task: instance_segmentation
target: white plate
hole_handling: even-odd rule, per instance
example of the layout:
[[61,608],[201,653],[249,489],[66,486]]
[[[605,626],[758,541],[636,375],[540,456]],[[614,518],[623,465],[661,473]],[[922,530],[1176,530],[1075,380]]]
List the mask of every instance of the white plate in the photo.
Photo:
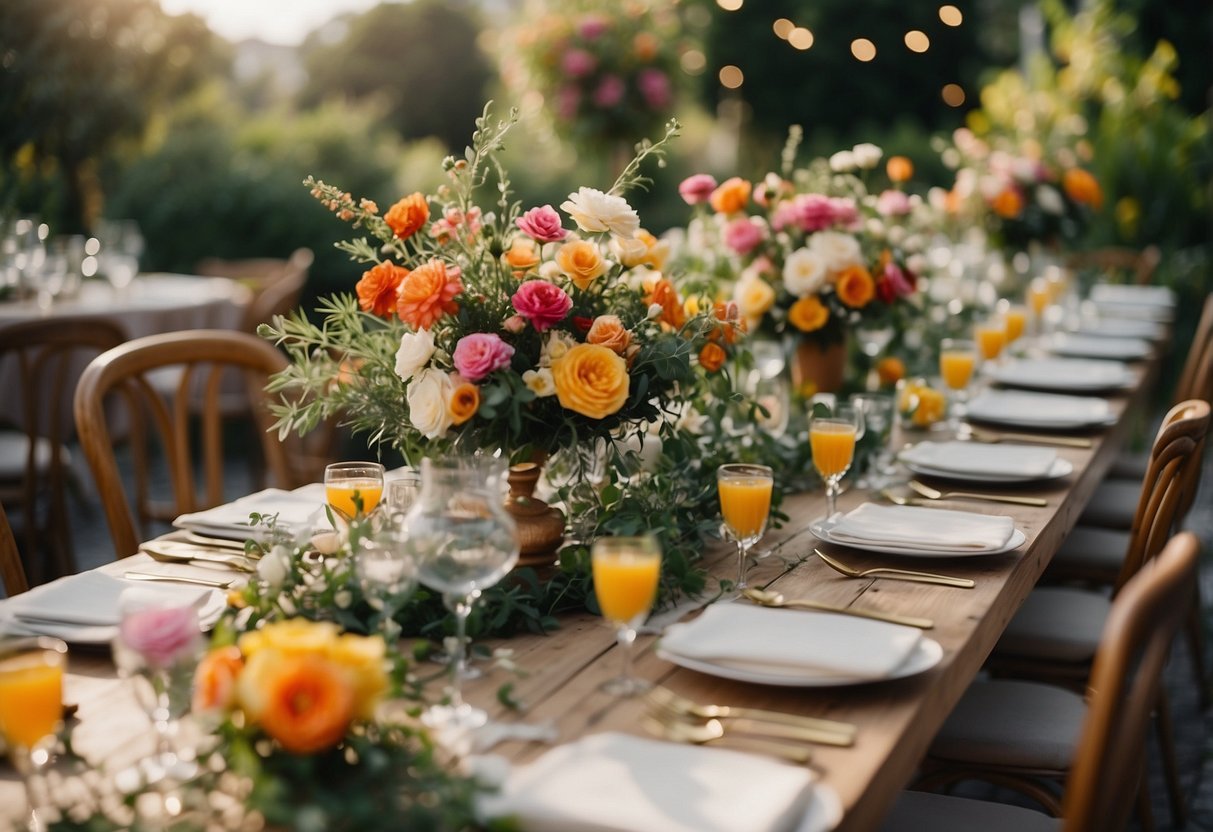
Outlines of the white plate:
[[1088,320],[1080,323],[1074,334],[1086,337],[1115,338],[1141,338],[1149,340],[1160,340],[1165,336],[1166,332],[1164,327],[1158,323],[1147,320],[1108,317],[1092,321]]
[[1058,458],[1054,462],[1047,473],[1040,477],[1000,473],[996,474],[979,474],[953,471],[921,465],[904,459],[900,460],[911,472],[925,476],[966,482],[983,483],[1020,483],[1058,479],[1066,476],[1073,472],[1073,464],[1066,459]]
[[1000,548],[986,551],[958,550],[943,550],[933,551],[909,550],[899,547],[895,544],[873,543],[860,546],[850,542],[841,542],[833,539],[830,535],[830,531],[837,521],[828,519],[819,519],[809,526],[810,532],[818,539],[852,549],[921,558],[945,558],[976,557],[1002,554],[1017,549],[1026,542],[1026,535],[1018,529],[1014,529],[1012,535],[1007,544]]
[[1145,285],[1100,283],[1091,287],[1090,298],[1097,303],[1122,304],[1167,308],[1173,308],[1177,301],[1175,294],[1169,287]]
[[1083,392],[1093,392],[1124,389],[1133,385],[1136,376],[1120,361],[1072,358],[1040,358],[1036,359],[1017,359],[992,368],[989,374],[992,380],[1004,385],[1030,389]]
[[760,684],[795,687],[830,687],[873,683],[903,678],[921,673],[935,666],[942,658],[944,652],[938,642],[924,636],[906,660],[887,676],[877,678],[848,676],[824,673],[817,669],[809,668],[788,668],[784,671],[764,671],[690,658],[663,650],[659,642],[656,652],[658,657],[685,668],[717,677]]
[[1086,397],[1066,396],[1050,393],[986,390],[968,403],[967,419],[1010,426],[1033,429],[1060,430],[1108,426],[1116,423],[1118,416],[1108,411],[1106,401],[1101,408],[1098,404],[1101,400]]
[[1055,355],[1073,357],[1120,360],[1139,360],[1148,357],[1153,349],[1149,341],[1137,338],[1092,337],[1063,333],[1055,337],[1047,349]]

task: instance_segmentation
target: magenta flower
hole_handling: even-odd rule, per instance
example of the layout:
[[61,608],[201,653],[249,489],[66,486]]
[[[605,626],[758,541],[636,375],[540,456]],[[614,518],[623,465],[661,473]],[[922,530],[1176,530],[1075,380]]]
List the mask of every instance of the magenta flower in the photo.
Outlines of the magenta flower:
[[836,211],[832,201],[829,197],[819,194],[806,194],[797,197],[794,201],[795,208],[797,212],[798,223],[805,232],[810,233],[829,228],[836,220]]
[[751,252],[763,239],[763,230],[760,224],[748,217],[742,217],[732,221],[725,227],[723,236],[726,244],[739,255],[745,255]]
[[715,178],[708,174],[694,174],[683,180],[679,187],[679,192],[681,196],[688,205],[694,205],[707,202],[718,184]]
[[884,276],[890,287],[895,297],[903,298],[913,294],[915,289],[913,275],[904,271],[900,266],[891,261],[884,266]]
[[600,15],[587,15],[578,22],[577,28],[579,36],[586,40],[595,40],[608,30],[610,26],[610,21],[606,18]]
[[508,366],[515,351],[514,347],[504,342],[498,335],[491,333],[473,333],[459,339],[452,355],[453,362],[458,372],[468,380],[475,383],[480,381],[493,372]]
[[652,68],[646,68],[637,75],[637,86],[650,109],[657,110],[662,110],[669,106],[672,97],[670,80],[666,74],[660,70]]
[[526,234],[537,241],[543,243],[560,241],[566,238],[567,232],[562,226],[562,221],[558,212],[549,204],[530,209],[516,219],[516,225]]
[[571,49],[563,55],[561,63],[563,71],[571,78],[580,78],[586,76],[593,72],[597,66],[597,59],[590,53],[581,49]]
[[196,609],[190,605],[181,607],[141,609],[124,615],[119,628],[119,635],[126,647],[138,654],[152,667],[166,668],[185,658],[194,656],[201,643],[201,633]]
[[605,75],[592,95],[596,106],[603,109],[607,109],[618,105],[622,100],[626,91],[624,81],[616,75]]
[[538,332],[543,332],[565,318],[572,307],[572,301],[565,291],[554,284],[541,280],[531,280],[523,283],[515,293],[511,300],[514,307],[520,315],[528,320]]
[[876,208],[877,212],[885,216],[896,216],[908,214],[910,210],[910,204],[909,197],[902,191],[890,189],[882,192],[877,199]]

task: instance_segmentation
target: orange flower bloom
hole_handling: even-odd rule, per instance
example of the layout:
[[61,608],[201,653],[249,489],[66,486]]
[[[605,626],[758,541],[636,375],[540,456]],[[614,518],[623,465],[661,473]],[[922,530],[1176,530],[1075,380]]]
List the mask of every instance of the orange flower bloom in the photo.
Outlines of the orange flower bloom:
[[556,260],[562,272],[580,289],[584,291],[599,277],[606,271],[606,265],[594,243],[585,240],[568,243],[561,247],[556,256]]
[[650,290],[646,298],[646,302],[651,305],[656,304],[662,308],[661,321],[675,328],[681,328],[685,322],[685,312],[678,297],[677,291],[671,282],[663,278],[657,281]]
[[877,363],[875,369],[881,385],[884,386],[891,386],[900,380],[905,377],[906,369],[904,363],[898,358],[889,356],[882,359]]
[[515,239],[510,248],[504,255],[505,262],[512,268],[514,277],[520,279],[539,265],[540,257],[532,240],[520,237]]
[[698,356],[700,366],[709,372],[715,372],[719,370],[723,364],[726,358],[726,352],[719,344],[710,341],[701,348]]
[[739,177],[732,177],[719,185],[712,193],[709,200],[712,207],[717,213],[730,214],[743,211],[749,199],[752,187],[750,182]]
[[196,713],[226,709],[234,702],[236,680],[243,666],[242,652],[235,645],[228,645],[211,651],[200,661],[195,671],[193,701],[192,709]]
[[619,411],[627,401],[630,383],[625,360],[603,345],[579,344],[570,349],[558,360],[554,361],[551,368],[557,396],[562,407],[593,419],[603,419]]
[[320,656],[303,654],[280,656],[262,675],[264,682],[264,710],[258,715],[258,721],[268,735],[279,742],[286,751],[297,754],[310,754],[325,750],[337,744],[345,734],[354,714],[354,690],[347,675],[340,666]]
[[425,225],[429,217],[429,208],[425,196],[417,192],[403,198],[392,206],[384,216],[385,221],[399,239],[406,239],[414,234]]
[[460,382],[453,390],[448,407],[453,424],[459,425],[464,423],[474,416],[479,407],[480,397],[478,388],[470,382]]
[[886,164],[886,172],[891,182],[898,183],[903,183],[912,178],[914,171],[914,167],[912,162],[908,157],[897,155],[889,158]]
[[836,290],[843,303],[853,308],[861,308],[867,305],[875,295],[875,283],[870,273],[865,267],[856,265],[844,269],[839,275],[836,286]]
[[734,344],[738,337],[745,333],[745,322],[741,321],[738,305],[734,302],[717,301],[713,305],[713,314],[722,324],[714,328],[709,336],[714,341],[722,336],[726,344]]
[[829,319],[829,310],[816,295],[809,295],[797,300],[788,310],[788,322],[803,332],[813,332],[823,327]]
[[620,319],[614,315],[602,315],[595,318],[586,336],[587,343],[604,346],[620,355],[624,355],[631,342],[632,334],[623,325]]
[[433,259],[411,272],[401,283],[398,292],[396,311],[400,319],[418,329],[428,329],[445,314],[455,314],[459,308],[454,299],[462,290],[460,269],[437,259]]
[[1094,176],[1083,168],[1071,168],[1066,171],[1063,177],[1063,187],[1067,195],[1076,202],[1088,205],[1097,210],[1101,207],[1103,200],[1102,189]]
[[1020,216],[1024,207],[1023,198],[1019,192],[1012,188],[1007,188],[994,197],[991,203],[991,207],[998,216],[1007,219],[1014,219]]
[[641,61],[645,63],[651,62],[656,55],[660,44],[656,36],[649,32],[640,32],[633,39],[633,48],[635,56]]
[[396,265],[389,261],[383,261],[364,273],[355,288],[361,310],[383,317],[389,317],[395,309],[397,292],[401,283],[410,273],[408,269]]

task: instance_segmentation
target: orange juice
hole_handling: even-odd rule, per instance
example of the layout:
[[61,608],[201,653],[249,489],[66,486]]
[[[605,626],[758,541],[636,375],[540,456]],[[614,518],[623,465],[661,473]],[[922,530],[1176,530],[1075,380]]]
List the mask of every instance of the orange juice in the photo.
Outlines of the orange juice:
[[769,515],[773,482],[769,477],[738,477],[717,480],[721,507],[721,512],[725,523],[736,537],[743,538],[753,537],[762,534]]
[[349,479],[326,484],[326,499],[330,506],[349,517],[354,517],[356,513],[355,494],[361,497],[363,514],[368,514],[375,509],[381,499],[383,486],[380,481],[369,479]]
[[660,557],[657,553],[619,551],[595,554],[592,559],[592,570],[596,596],[604,618],[616,622],[629,622],[648,613],[656,597],[660,573]]
[[1011,306],[1005,313],[1004,321],[1005,325],[1005,336],[1008,344],[1012,343],[1022,336],[1026,325],[1026,311],[1023,307],[1017,306]]
[[814,466],[823,477],[839,476],[846,472],[853,460],[856,438],[856,427],[852,424],[814,421],[810,431],[810,441]]
[[994,360],[999,356],[1005,346],[1006,338],[1006,330],[1004,326],[996,324],[986,324],[975,327],[975,339],[982,356],[987,360]]
[[976,357],[972,351],[965,350],[963,351],[943,351],[940,356],[940,373],[948,387],[955,390],[963,389],[968,385],[974,369]]
[[42,740],[54,732],[61,718],[63,668],[61,655],[49,661],[44,653],[37,652],[14,656],[0,665],[0,731],[10,744],[32,749]]

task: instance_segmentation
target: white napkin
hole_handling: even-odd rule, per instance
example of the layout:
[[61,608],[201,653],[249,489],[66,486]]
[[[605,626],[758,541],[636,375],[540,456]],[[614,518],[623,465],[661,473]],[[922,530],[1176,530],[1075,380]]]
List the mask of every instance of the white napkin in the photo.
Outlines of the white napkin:
[[1005,548],[1015,531],[1012,518],[932,508],[905,506],[888,506],[866,503],[839,519],[827,533],[831,541],[859,547],[869,544],[894,544],[908,551],[927,552],[990,552]]
[[809,770],[762,757],[725,749],[662,742],[618,733],[600,733],[549,750],[534,762],[511,772],[499,793],[481,800],[480,809],[488,817],[517,816],[520,827],[528,832],[770,832],[787,832],[795,827],[812,798],[813,776]]
[[993,379],[1003,384],[1027,387],[1085,390],[1096,390],[1126,386],[1132,382],[1133,376],[1124,363],[1117,361],[1071,358],[1041,358],[1037,359],[1017,359],[995,368],[992,374]]
[[985,474],[1006,477],[1010,476],[1030,478],[1044,477],[1048,475],[1058,457],[1055,450],[1043,447],[1007,444],[987,444],[959,441],[934,442],[924,441],[902,451],[899,458],[913,464],[943,471],[977,475]]
[[200,607],[212,597],[212,590],[194,586],[166,584],[154,586],[142,586],[95,571],[90,571],[63,578],[16,597],[6,605],[6,610],[19,621],[30,625],[43,624],[64,624],[97,627],[118,625],[120,619],[119,598],[124,591],[137,587],[141,602]]
[[661,638],[660,647],[664,652],[739,668],[769,672],[808,669],[859,680],[884,678],[904,663],[921,641],[922,633],[916,628],[867,619],[821,612],[764,608],[738,603],[712,604],[694,621],[672,625]]
[[1134,360],[1147,357],[1152,349],[1150,343],[1139,338],[1084,336],[1076,334],[1060,334],[1052,344],[1049,350],[1057,355],[1111,359]]
[[995,422],[1024,425],[1038,425],[1046,427],[1078,427],[1105,424],[1112,418],[1107,400],[1099,398],[1003,390],[985,390],[968,403],[968,413],[969,417]]
[[292,534],[297,534],[328,526],[324,510],[325,498],[323,485],[315,484],[291,491],[267,489],[207,510],[180,515],[173,522],[174,526],[207,535],[239,539],[246,539],[258,533],[249,524],[249,515],[254,512],[267,515],[278,514],[278,526]]
[[1098,303],[1136,304],[1172,308],[1176,302],[1176,296],[1170,288],[1161,286],[1112,284],[1097,284],[1091,287],[1090,299]]

